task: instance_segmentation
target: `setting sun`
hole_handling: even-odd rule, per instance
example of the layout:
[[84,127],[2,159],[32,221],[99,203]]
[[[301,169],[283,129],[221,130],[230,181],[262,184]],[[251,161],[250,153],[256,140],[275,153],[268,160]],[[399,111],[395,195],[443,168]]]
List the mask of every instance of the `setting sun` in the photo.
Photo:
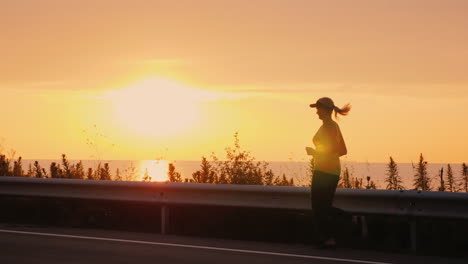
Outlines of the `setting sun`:
[[140,135],[151,136],[162,136],[173,135],[188,130],[195,125],[200,116],[198,103],[202,100],[206,98],[207,93],[183,85],[175,82],[154,78],[153,77],[125,88],[109,92],[109,96],[112,101],[114,116],[121,126]]
[[140,179],[144,179],[146,171],[147,173],[148,171],[148,176],[151,177],[151,181],[155,181],[160,182],[169,180],[167,176],[168,172],[168,162],[164,160],[147,160],[145,161],[141,161],[140,168]]

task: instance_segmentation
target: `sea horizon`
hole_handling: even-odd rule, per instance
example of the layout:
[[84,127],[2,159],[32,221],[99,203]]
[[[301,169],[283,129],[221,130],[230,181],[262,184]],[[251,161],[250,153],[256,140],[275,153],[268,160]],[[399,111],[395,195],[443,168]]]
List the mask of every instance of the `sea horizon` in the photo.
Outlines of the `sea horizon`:
[[[75,164],[82,161],[85,171],[89,168],[95,169],[99,163],[103,164],[108,163],[113,177],[118,168],[121,174],[133,166],[137,175],[137,180],[141,180],[147,169],[151,178],[155,181],[163,181],[167,180],[167,166],[171,162],[184,179],[192,179],[192,173],[200,169],[201,160],[177,160],[173,161],[165,160],[91,160],[80,160],[70,159],[68,163]],[[346,168],[349,170],[351,178],[362,178],[365,186],[367,181],[366,179],[369,175],[376,184],[378,189],[386,189],[385,179],[387,170],[387,163],[381,162],[364,162],[342,161],[342,173]],[[276,176],[280,176],[285,175],[287,179],[293,178],[296,186],[304,186],[309,184],[310,180],[309,161],[264,161],[268,163],[267,168],[271,169]],[[397,163],[400,175],[405,189],[413,189],[412,184],[415,171],[413,167],[418,163],[403,163]],[[430,185],[434,188],[438,186],[440,169],[443,168],[445,174],[447,169],[447,163],[427,163],[427,169],[428,175],[432,180]],[[61,164],[61,159],[23,159],[23,170],[26,172],[30,164],[33,165],[35,161],[39,161],[40,166],[48,171],[51,163],[54,162]],[[455,179],[461,177],[461,163],[450,163]]]

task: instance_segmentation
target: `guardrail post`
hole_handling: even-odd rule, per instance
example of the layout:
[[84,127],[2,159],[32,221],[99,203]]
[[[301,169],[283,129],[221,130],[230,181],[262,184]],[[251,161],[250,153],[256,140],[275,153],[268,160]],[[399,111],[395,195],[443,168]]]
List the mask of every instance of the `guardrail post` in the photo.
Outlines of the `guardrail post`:
[[169,207],[168,209],[167,205],[162,205],[161,208],[161,234],[165,235],[166,234],[168,233],[169,221]]
[[417,228],[416,221],[414,218],[410,220],[410,236],[411,250],[412,252],[416,252],[417,248]]

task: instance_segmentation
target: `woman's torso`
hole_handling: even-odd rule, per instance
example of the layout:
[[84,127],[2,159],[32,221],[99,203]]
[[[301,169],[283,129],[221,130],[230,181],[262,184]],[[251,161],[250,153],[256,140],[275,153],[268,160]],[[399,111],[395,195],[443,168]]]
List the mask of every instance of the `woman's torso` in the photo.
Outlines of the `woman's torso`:
[[328,122],[325,122],[319,129],[313,138],[313,142],[316,148],[316,155],[314,155],[314,169],[320,171],[331,174],[340,175],[341,169],[340,159],[339,158],[340,156],[337,150],[340,144],[344,144],[340,130],[338,124],[332,120]]

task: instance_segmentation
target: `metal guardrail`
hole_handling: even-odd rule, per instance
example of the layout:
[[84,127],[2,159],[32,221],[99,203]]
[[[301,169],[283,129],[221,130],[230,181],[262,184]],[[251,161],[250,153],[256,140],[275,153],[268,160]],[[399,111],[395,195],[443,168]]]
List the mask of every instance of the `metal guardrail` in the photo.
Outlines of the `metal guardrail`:
[[[45,179],[14,177],[0,177],[0,196],[56,197],[61,198],[90,199],[150,202],[161,204],[161,234],[167,233],[169,217],[169,205],[183,204],[188,205],[207,205],[264,208],[307,210],[311,209],[309,188],[299,187],[261,186],[210,184],[182,183],[130,182],[101,181],[63,179]],[[360,215],[363,220],[363,236],[367,227],[363,215],[372,214],[404,216],[409,217],[410,229],[411,249],[416,252],[417,238],[415,217],[434,217],[464,219],[468,219],[468,193],[460,193],[437,192],[408,190],[403,191],[385,190],[371,190],[337,189],[334,201],[334,206],[354,215]]]
[[[258,186],[240,185],[181,183],[131,182],[103,181],[63,179],[45,179],[14,177],[0,177],[0,195],[91,199],[151,202],[159,203],[164,205],[177,204],[212,205],[263,208],[291,209],[306,210],[310,209],[310,189],[305,187]],[[407,216],[420,216],[468,219],[468,193],[460,193],[436,192],[410,190],[406,191],[376,190],[337,189],[334,206],[348,212],[356,214],[377,214]]]

